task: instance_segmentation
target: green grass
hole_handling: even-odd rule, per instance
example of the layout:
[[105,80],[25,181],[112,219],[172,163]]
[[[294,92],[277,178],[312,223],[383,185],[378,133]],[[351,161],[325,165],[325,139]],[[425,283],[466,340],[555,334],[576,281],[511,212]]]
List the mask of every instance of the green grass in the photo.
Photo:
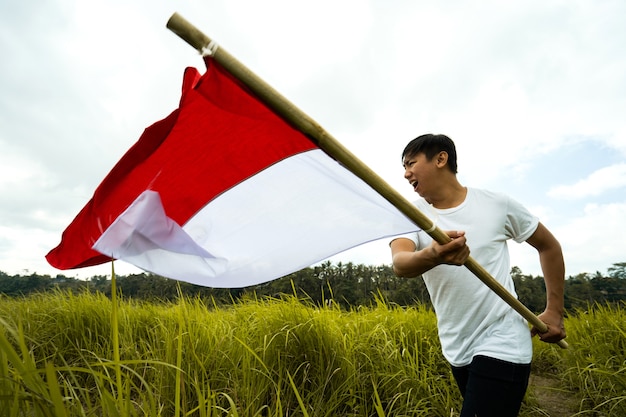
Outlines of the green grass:
[[[17,299],[0,298],[0,416],[375,416],[452,416],[460,409],[460,397],[439,347],[434,313],[422,307],[400,308],[380,301],[374,306],[346,311],[334,306],[319,308],[290,296],[282,299],[245,299],[229,307],[217,307],[197,299],[184,298],[174,303],[147,303],[124,299],[114,311],[112,301],[100,294],[55,292]],[[558,378],[564,390],[576,394],[571,398],[582,415],[626,415],[626,344],[624,307],[593,307],[586,312],[577,312],[566,320],[570,349],[566,350],[536,342],[534,370]],[[530,395],[521,415],[545,415]]]
[[565,377],[567,384],[586,394],[583,400],[582,408],[586,410],[597,410],[608,415],[621,416],[626,416],[626,311],[623,303],[621,307],[601,306],[595,306],[586,311],[578,311],[578,319],[569,324],[571,333],[575,335],[573,341],[577,347],[577,352],[566,356],[564,360]]
[[131,300],[120,302],[117,311],[119,361],[115,355],[112,301],[100,294],[81,294],[54,293],[38,295],[24,299],[3,299],[0,313],[3,318],[2,351],[1,361],[3,410],[21,410],[9,415],[214,415],[269,416],[298,415],[321,416],[386,414],[391,415],[449,415],[449,409],[459,404],[449,392],[450,377],[447,367],[440,355],[433,314],[421,308],[399,309],[383,305],[346,312],[334,307],[319,309],[294,298],[261,300],[249,299],[228,308],[215,308],[195,299],[163,304],[138,303]]

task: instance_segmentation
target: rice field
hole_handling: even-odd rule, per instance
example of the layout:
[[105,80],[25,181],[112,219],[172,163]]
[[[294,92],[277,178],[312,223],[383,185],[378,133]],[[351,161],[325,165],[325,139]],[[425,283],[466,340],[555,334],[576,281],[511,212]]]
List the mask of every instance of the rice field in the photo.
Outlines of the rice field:
[[[375,305],[347,310],[332,305],[320,308],[294,296],[266,299],[246,298],[231,306],[218,306],[204,300],[181,298],[175,302],[149,303],[125,299],[114,302],[100,293],[73,294],[59,291],[21,298],[0,298],[0,416],[372,416],[456,416],[461,405],[460,396],[440,351],[434,313],[419,305],[403,308],[380,301]],[[585,311],[572,312],[566,322],[570,347],[567,351],[536,341],[533,372],[555,383],[550,388],[531,387],[520,416],[625,416],[626,410],[626,311],[623,304],[616,306],[594,306]],[[550,411],[541,402],[565,400],[560,412]]]

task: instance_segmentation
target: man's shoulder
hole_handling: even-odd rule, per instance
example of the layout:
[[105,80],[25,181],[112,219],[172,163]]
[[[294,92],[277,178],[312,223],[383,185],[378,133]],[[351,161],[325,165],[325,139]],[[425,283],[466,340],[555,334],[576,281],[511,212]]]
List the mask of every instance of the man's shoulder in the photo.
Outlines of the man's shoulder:
[[478,208],[482,213],[500,213],[508,217],[514,217],[518,219],[531,219],[529,224],[535,224],[530,228],[536,228],[536,224],[538,220],[523,204],[507,194],[502,192],[480,189],[473,189],[473,195],[474,209]]
[[502,192],[490,190],[479,188],[468,187],[468,193],[472,198],[476,198],[487,199],[502,202],[510,201],[510,197],[506,194]]

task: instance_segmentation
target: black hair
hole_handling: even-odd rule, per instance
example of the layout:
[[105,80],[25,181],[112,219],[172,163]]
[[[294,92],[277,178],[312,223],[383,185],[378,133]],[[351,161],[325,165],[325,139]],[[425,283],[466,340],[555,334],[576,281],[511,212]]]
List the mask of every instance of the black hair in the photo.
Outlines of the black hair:
[[428,160],[432,160],[439,152],[444,151],[448,154],[448,158],[447,165],[451,171],[455,174],[457,173],[457,156],[454,142],[447,136],[442,134],[441,134],[424,134],[410,141],[402,152],[402,158],[404,162],[405,157],[412,157],[423,152]]

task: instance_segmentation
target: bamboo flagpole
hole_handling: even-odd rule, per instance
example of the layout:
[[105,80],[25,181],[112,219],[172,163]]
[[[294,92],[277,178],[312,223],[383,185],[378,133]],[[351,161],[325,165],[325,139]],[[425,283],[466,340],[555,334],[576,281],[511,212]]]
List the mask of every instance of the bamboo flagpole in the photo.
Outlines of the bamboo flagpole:
[[[307,115],[256,75],[231,55],[179,14],[175,12],[167,22],[167,28],[179,36],[203,55],[211,55],[223,67],[247,87],[262,101],[285,120],[303,133],[323,150],[375,190],[424,231],[441,244],[448,243],[451,239],[414,205],[407,200]],[[465,266],[495,293],[541,332],[547,331],[547,326],[505,288],[471,257],[466,261]],[[569,346],[562,340],[557,344],[565,349]]]

